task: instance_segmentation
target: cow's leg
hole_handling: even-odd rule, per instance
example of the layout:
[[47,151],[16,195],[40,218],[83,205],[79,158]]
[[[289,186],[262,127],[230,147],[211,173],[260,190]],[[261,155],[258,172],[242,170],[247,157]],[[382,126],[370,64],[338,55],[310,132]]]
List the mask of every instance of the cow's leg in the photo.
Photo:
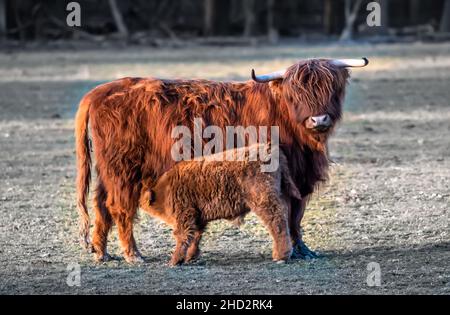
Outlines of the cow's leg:
[[97,186],[95,193],[93,202],[93,206],[95,214],[94,230],[93,232],[92,249],[96,261],[107,261],[111,259],[111,256],[107,252],[107,237],[112,225],[112,218],[106,205],[107,192],[101,180],[102,179],[98,179]]
[[118,228],[119,241],[123,251],[125,260],[129,263],[140,263],[144,261],[140,253],[137,248],[133,233],[133,222],[136,212],[136,210],[128,213],[124,211],[122,211],[117,214],[113,215],[115,221]]
[[303,218],[307,203],[309,199],[309,195],[300,201],[296,199],[291,202],[290,221],[289,223],[291,236],[293,247],[293,252],[291,258],[296,259],[307,259],[318,258],[318,254],[309,249],[302,239],[301,226],[301,222]]
[[306,198],[301,199],[303,200],[293,199],[291,201],[290,217],[289,222],[290,232],[293,244],[297,243],[297,241],[302,239],[301,230],[301,226],[300,224],[304,214],[306,206],[307,200],[306,202]]
[[199,246],[203,233],[203,229],[198,229],[200,230],[195,231],[190,245],[187,251],[186,257],[185,260],[187,262],[194,260],[198,257],[200,253]]
[[276,196],[268,194],[262,194],[259,198],[257,205],[249,205],[255,213],[262,221],[268,229],[273,239],[273,247],[272,256],[274,261],[279,262],[287,261],[290,257],[292,252],[292,247],[289,229],[288,215],[289,213],[287,205]]
[[176,226],[173,234],[176,241],[176,246],[171,258],[170,265],[175,266],[180,264],[184,262],[187,256],[187,251],[190,246],[196,232],[200,230],[198,228],[196,225],[196,221],[195,210],[191,208],[187,208],[183,209],[179,208],[174,211],[176,218]]
[[136,208],[128,209],[124,207],[114,203],[110,204],[112,205],[108,205],[115,223],[117,225],[119,241],[123,252],[125,260],[129,263],[138,263],[143,262],[142,257],[137,248],[133,233],[133,221],[137,211],[137,206]]

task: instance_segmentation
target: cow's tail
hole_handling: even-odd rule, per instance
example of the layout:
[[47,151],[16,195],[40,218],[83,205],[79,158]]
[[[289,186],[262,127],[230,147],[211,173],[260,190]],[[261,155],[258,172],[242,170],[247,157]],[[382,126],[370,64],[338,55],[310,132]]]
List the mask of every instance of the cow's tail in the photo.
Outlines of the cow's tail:
[[87,204],[87,199],[89,190],[91,175],[91,161],[88,128],[90,102],[89,97],[84,97],[81,101],[76,115],[75,122],[76,160],[77,158],[77,177],[76,181],[77,195],[77,207],[79,214],[80,223],[79,227],[80,239],[80,244],[87,249],[89,245],[89,232],[90,222]]

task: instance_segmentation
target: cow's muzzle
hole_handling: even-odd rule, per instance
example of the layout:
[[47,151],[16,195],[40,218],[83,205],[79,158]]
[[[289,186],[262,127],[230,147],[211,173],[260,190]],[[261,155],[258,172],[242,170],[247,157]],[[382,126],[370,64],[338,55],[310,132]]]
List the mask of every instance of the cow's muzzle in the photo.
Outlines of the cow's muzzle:
[[324,131],[330,128],[332,124],[332,120],[328,114],[324,115],[318,116],[312,116],[308,118],[305,122],[305,124],[306,128],[311,129],[318,131]]

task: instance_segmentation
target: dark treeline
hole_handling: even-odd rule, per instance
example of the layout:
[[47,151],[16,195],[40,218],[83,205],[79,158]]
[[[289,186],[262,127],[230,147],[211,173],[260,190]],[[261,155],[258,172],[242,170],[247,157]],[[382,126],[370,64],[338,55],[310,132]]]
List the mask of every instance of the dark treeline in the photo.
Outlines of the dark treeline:
[[145,42],[149,39],[172,39],[224,37],[242,38],[263,37],[273,42],[280,37],[297,37],[314,38],[314,36],[332,36],[346,40],[356,37],[379,35],[399,36],[406,35],[414,36],[450,33],[450,0],[378,0],[381,6],[382,20],[382,27],[368,27],[366,21],[368,0],[167,0],[79,0],[81,11],[81,27],[69,27],[66,22],[68,1],[34,0],[0,0],[0,37],[4,39],[26,41],[80,38],[96,40],[111,37]]

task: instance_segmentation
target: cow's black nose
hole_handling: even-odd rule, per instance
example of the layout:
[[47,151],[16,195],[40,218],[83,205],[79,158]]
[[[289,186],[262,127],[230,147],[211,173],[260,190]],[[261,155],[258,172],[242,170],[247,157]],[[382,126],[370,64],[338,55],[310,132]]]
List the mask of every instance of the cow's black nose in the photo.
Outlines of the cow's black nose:
[[326,114],[327,115],[315,116],[311,116],[308,120],[306,124],[307,126],[307,128],[316,129],[322,129],[330,127],[332,122],[331,123],[331,118]]

